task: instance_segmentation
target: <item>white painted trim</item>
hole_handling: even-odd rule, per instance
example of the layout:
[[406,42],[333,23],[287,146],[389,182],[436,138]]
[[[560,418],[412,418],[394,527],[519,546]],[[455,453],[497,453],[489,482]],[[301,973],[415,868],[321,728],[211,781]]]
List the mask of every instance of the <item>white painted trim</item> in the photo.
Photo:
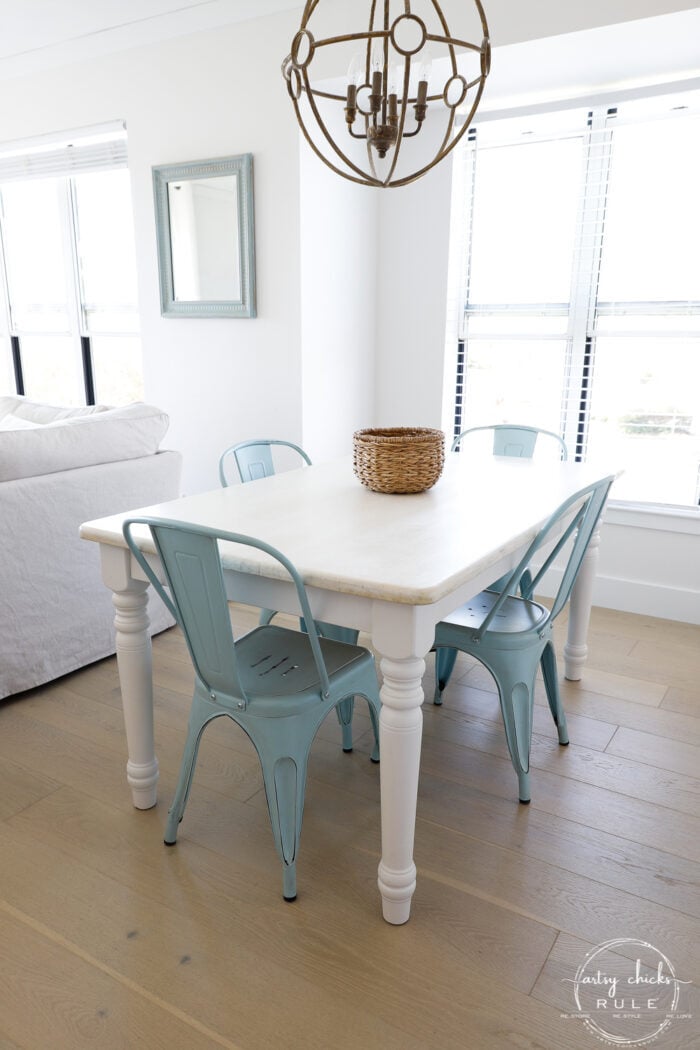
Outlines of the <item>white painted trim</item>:
[[593,604],[606,608],[700,625],[700,592],[693,590],[646,582],[602,576],[598,576],[594,584],[593,597]]
[[[659,618],[700,625],[700,591],[642,581],[619,578],[599,574],[594,581],[592,605],[600,607]],[[555,569],[551,569],[549,577],[549,585],[540,592],[543,597],[552,598],[562,574]]]
[[610,500],[606,508],[605,515],[606,524],[648,529],[676,533],[683,533],[700,536],[700,508],[696,508],[655,504],[644,504]]
[[124,138],[126,134],[126,121],[120,119],[82,127],[57,131],[8,142],[0,143],[0,156],[21,154],[66,146],[76,141],[81,141],[108,136],[114,138]]
[[[476,125],[520,116],[524,117],[583,108],[594,108],[654,97],[700,90],[700,77],[696,76],[673,78],[663,82],[641,84],[631,88],[618,88],[613,85],[607,86],[602,90],[587,91],[580,94],[573,93],[522,104],[511,104],[505,107],[490,109],[485,105],[480,107],[477,119],[472,122]],[[464,121],[457,121],[459,127]]]

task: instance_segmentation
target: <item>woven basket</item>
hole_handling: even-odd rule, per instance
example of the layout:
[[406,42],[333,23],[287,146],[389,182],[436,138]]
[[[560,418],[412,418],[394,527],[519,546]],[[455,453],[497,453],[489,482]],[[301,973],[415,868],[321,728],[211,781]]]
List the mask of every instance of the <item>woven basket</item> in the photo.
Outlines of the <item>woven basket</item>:
[[354,460],[353,465],[355,473],[363,485],[376,492],[397,494],[422,492],[433,486],[440,476],[444,463],[444,434],[440,430],[425,428],[387,428],[383,429],[368,429],[357,431],[353,437]]

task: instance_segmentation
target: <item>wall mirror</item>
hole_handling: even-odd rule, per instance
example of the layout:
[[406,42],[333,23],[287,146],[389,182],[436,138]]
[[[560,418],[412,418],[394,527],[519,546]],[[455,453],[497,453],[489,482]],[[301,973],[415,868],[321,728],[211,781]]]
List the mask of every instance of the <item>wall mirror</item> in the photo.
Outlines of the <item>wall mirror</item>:
[[254,212],[252,154],[203,161],[153,167],[153,175],[162,315],[169,317],[255,317]]

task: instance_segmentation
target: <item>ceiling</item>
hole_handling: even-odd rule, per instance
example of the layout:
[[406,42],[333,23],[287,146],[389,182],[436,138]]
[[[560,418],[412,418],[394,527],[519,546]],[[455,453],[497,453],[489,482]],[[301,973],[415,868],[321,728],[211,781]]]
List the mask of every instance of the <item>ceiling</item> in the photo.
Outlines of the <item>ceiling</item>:
[[[303,8],[302,0],[0,0],[0,81],[84,59],[249,19]],[[662,80],[672,75],[699,76],[700,7],[654,18],[499,49],[482,108],[498,108],[512,101],[508,96],[514,93],[522,105],[524,96],[560,95],[563,84],[570,85],[570,94],[584,93],[594,84],[632,83],[636,80]]]
[[505,46],[497,49],[481,109],[498,111],[565,98],[589,98],[596,93],[620,96],[621,92],[685,81],[700,88],[700,7],[684,11]]
[[303,8],[299,0],[2,0],[0,7],[0,79],[20,76],[69,62],[184,34],[283,11]]

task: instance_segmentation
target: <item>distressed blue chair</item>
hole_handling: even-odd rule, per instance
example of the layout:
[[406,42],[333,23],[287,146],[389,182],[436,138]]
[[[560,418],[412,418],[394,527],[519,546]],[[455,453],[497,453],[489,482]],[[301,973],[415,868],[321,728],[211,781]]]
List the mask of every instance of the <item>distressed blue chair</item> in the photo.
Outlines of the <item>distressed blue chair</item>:
[[[492,434],[492,455],[510,456],[524,458],[533,458],[541,437],[544,445],[549,444],[560,460],[567,460],[568,453],[565,443],[559,435],[553,432],[529,426],[510,424],[494,424],[494,425],[474,427],[461,432],[453,441],[451,451],[459,449],[463,440],[474,436]],[[457,654],[456,650],[443,649],[436,653],[435,664],[435,687],[433,701],[436,705],[442,704],[442,694],[450,679],[455,665]],[[551,683],[551,675],[556,673],[556,663],[554,653],[550,646],[543,654],[541,663],[543,676],[548,695],[557,687]],[[491,589],[500,590],[505,577],[491,584]]]
[[492,453],[496,455],[532,458],[535,454],[540,442],[544,445],[554,442],[559,459],[567,460],[567,447],[561,436],[554,432],[535,427],[512,424],[494,424],[492,425],[469,428],[461,432],[454,440],[451,447],[452,451],[458,449],[464,440],[478,433],[492,433],[493,438]]
[[[122,529],[130,550],[183,631],[195,671],[195,687],[184,754],[164,836],[166,844],[174,844],[189,796],[201,735],[210,721],[225,714],[242,727],[253,743],[260,759],[275,844],[283,865],[283,896],[288,901],[296,897],[296,864],[299,848],[309,750],[318,728],[328,712],[349,696],[360,695],[367,699],[375,741],[373,760],[378,762],[379,687],[372,653],[364,648],[320,637],[312,616],[305,587],[295,567],[281,552],[256,538],[160,518],[136,517],[126,520]],[[267,623],[234,640],[221,562],[220,541],[242,544],[264,551],[283,565],[294,583],[307,628],[306,634]],[[169,595],[135,541],[133,528],[147,525],[163,568]]]
[[235,463],[241,482],[245,483],[276,474],[273,458],[272,448],[276,446],[288,448],[298,455],[307,465],[311,465],[311,460],[307,454],[302,448],[291,442],[283,440],[261,439],[254,439],[237,443],[225,450],[222,454],[219,461],[219,475],[222,487],[227,487],[229,483],[226,471],[227,465],[232,456]]
[[[510,757],[518,777],[520,802],[530,802],[529,763],[535,678],[544,651],[551,654],[552,672],[548,700],[561,745],[569,743],[566,719],[559,693],[554,649],[551,643],[553,624],[568,600],[585,552],[604,505],[613,476],[583,489],[565,501],[542,527],[517,566],[498,590],[485,590],[437,625],[434,645],[438,652],[444,647],[467,653],[486,666],[496,681]],[[534,591],[560,555],[567,559],[551,610],[533,600]],[[542,547],[556,539],[539,570],[531,566],[532,559]]]
[[[290,449],[299,456],[306,465],[311,465],[311,459],[301,447],[289,441],[272,439],[252,439],[235,444],[224,451],[219,459],[219,475],[222,486],[227,488],[229,483],[226,472],[227,464],[233,457],[241,483],[246,483],[273,475],[276,471],[273,456],[273,447],[282,447]],[[344,751],[350,753],[353,748],[352,725],[354,706],[353,698],[349,698],[337,706],[336,710],[342,733]],[[358,643],[359,631],[317,620],[316,626],[319,633],[324,637],[354,645]],[[261,609],[260,624],[270,623],[277,610]],[[302,617],[300,629],[305,630],[304,621]]]

